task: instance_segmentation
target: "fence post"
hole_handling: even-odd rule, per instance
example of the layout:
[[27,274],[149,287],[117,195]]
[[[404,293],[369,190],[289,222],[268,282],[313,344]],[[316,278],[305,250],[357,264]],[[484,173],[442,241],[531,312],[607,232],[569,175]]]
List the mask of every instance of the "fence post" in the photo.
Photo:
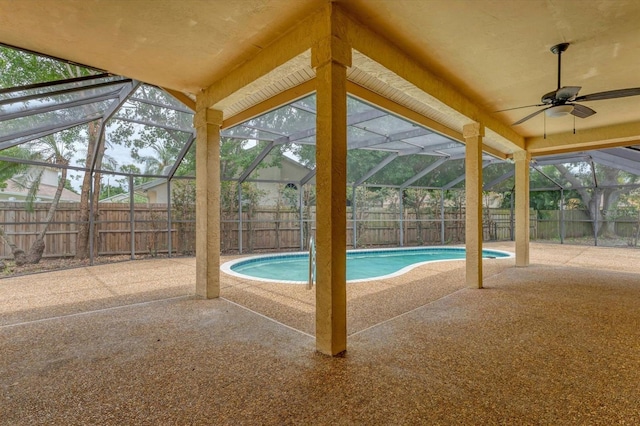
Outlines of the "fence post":
[[131,252],[130,256],[131,260],[135,260],[135,211],[134,207],[135,205],[133,176],[129,175],[129,190],[130,212],[130,244]]
[[167,221],[168,233],[167,237],[168,247],[168,257],[171,258],[172,256],[172,223],[171,200],[171,179],[167,178]]
[[562,245],[564,242],[565,227],[564,216],[564,206],[565,202],[564,197],[564,191],[565,190],[561,189],[560,210],[560,241]]
[[594,241],[594,245],[598,247],[598,231],[599,225],[598,227],[599,209],[600,209],[599,202],[599,196],[597,188],[594,188],[595,206],[595,216],[593,219]]
[[352,222],[353,232],[352,239],[353,249],[355,249],[357,244],[356,242],[357,240],[357,234],[356,213],[356,187],[355,184],[352,188],[352,218],[353,224]]
[[512,189],[510,199],[510,237],[511,241],[514,241],[514,192]]
[[444,245],[445,243],[445,228],[446,224],[445,219],[444,194],[444,189],[441,189],[440,211],[441,217],[441,244]]
[[89,198],[89,208],[90,212],[89,221],[89,243],[90,265],[93,266],[94,264],[94,202],[93,204],[94,197],[93,195],[94,191],[94,183],[93,172],[90,172]]
[[399,244],[402,248],[404,245],[404,237],[403,204],[403,190],[401,187],[399,190],[399,225],[400,233],[399,232],[400,239]]
[[242,198],[242,192],[241,183],[238,183],[238,249],[240,254],[244,253],[243,252],[243,219]]
[[302,252],[304,249],[304,233],[303,229],[304,225],[303,210],[303,184],[299,185],[298,198],[299,221],[299,225],[300,249]]

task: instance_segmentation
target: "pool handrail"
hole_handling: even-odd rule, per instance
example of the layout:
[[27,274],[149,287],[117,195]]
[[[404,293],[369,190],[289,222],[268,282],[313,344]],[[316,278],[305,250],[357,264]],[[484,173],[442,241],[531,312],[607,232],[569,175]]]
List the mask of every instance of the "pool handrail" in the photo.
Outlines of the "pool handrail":
[[313,288],[313,283],[315,279],[315,272],[316,254],[314,237],[312,235],[309,240],[309,278],[307,286],[307,289],[310,290]]

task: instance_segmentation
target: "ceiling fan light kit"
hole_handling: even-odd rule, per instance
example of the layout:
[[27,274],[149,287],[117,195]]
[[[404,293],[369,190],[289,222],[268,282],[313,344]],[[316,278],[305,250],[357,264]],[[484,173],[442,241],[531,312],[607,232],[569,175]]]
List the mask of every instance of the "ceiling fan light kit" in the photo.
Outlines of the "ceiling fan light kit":
[[551,107],[545,110],[544,110],[547,117],[553,118],[562,117],[568,115],[573,112],[575,106],[566,104],[564,105],[560,105]]
[[550,51],[558,57],[557,89],[542,96],[540,104],[523,106],[499,111],[500,112],[523,108],[534,107],[545,107],[536,111],[513,123],[512,126],[518,125],[544,112],[547,117],[553,118],[565,116],[570,114],[579,118],[586,118],[596,113],[596,111],[576,102],[594,101],[640,95],[640,88],[634,88],[620,89],[578,96],[581,86],[561,86],[561,59],[562,53],[568,49],[570,43],[561,43],[551,47]]

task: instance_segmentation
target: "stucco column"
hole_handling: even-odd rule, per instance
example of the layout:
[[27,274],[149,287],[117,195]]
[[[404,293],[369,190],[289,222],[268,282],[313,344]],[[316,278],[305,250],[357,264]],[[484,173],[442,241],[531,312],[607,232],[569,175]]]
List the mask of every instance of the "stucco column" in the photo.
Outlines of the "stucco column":
[[346,350],[346,157],[347,153],[346,68],[351,65],[351,49],[341,38],[335,20],[335,16],[330,15],[330,35],[312,47],[312,64],[316,72],[317,97],[316,176],[316,197],[317,201],[316,228],[317,261],[316,270],[316,348],[319,352],[330,355],[338,355]]
[[220,131],[223,115],[221,111],[204,108],[197,110],[194,120],[197,134],[196,141],[196,296],[207,299],[219,297],[220,291],[220,147]]
[[484,135],[484,127],[477,123],[472,123],[463,126],[463,135],[465,139],[465,196],[466,200],[465,217],[466,274],[466,283],[468,287],[483,288],[482,259],[482,172],[482,139]]
[[530,163],[531,157],[529,152],[522,150],[514,153],[513,158],[515,162],[515,229],[516,251],[516,266],[521,267],[525,267],[529,265],[530,219],[529,197],[530,195]]

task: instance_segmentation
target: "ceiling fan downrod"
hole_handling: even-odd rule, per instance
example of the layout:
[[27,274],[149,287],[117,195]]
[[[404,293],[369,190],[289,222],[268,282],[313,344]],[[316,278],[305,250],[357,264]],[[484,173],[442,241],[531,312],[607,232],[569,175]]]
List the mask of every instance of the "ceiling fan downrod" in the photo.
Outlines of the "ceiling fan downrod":
[[555,45],[550,48],[551,52],[557,55],[558,55],[558,71],[557,76],[558,74],[557,83],[557,89],[558,91],[561,87],[561,56],[563,52],[567,50],[570,44],[568,43],[562,43]]

